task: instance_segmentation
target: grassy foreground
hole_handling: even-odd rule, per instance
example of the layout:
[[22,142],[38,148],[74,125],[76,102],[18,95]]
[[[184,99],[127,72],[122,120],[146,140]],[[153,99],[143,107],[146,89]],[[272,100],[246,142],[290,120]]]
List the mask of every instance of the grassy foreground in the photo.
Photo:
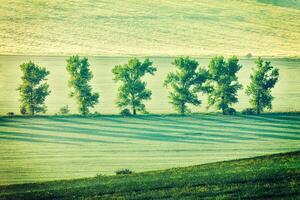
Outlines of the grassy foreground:
[[138,173],[130,175],[106,176],[99,176],[92,178],[63,181],[58,181],[35,184],[28,184],[5,186],[0,186],[0,199],[200,199],[286,199],[297,199],[300,194],[299,186],[300,182],[300,151],[287,153],[252,158],[221,162],[181,168],[176,168],[167,170]]

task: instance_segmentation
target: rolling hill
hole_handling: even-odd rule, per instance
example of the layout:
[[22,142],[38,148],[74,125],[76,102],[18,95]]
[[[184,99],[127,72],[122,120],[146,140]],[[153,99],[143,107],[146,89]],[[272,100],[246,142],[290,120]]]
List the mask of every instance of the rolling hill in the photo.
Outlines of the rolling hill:
[[1,0],[0,13],[0,54],[27,54],[52,55],[73,54],[122,56],[127,55],[148,55],[159,56],[188,55],[209,55],[222,54],[227,55],[234,54],[242,56],[249,54],[265,56],[299,56],[300,48],[300,13],[298,0],[257,0],[247,0],[243,1],[235,0],[209,0],[197,1],[169,0],[163,1],[159,0],[145,1],[124,0],[112,1],[65,1],[55,0],[51,1],[41,0]]
[[80,179],[67,181],[62,181],[28,184],[5,186],[0,186],[0,199],[20,199],[24,200],[35,199],[136,199],[290,199],[298,199],[300,194],[299,192],[300,176],[299,170],[300,164],[300,152],[292,152],[290,153],[273,155],[225,162],[221,162],[188,167],[134,174],[130,175],[110,176],[104,176],[100,175],[93,178]]
[[184,116],[172,114],[168,115],[142,115],[134,117],[126,117],[115,115],[68,116],[0,117],[0,185],[67,179],[71,179],[95,176],[99,173],[107,175],[113,174],[118,169],[127,168],[137,172],[156,170],[187,166],[241,158],[247,158],[256,156],[300,150],[300,113],[293,113],[267,113],[260,116],[249,116],[245,115],[225,116],[218,114],[192,114]]

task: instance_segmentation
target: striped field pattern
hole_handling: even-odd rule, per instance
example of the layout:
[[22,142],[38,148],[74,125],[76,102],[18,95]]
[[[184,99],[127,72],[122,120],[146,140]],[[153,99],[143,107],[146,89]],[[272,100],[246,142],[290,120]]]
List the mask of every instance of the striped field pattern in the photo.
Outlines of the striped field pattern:
[[300,150],[300,114],[267,114],[260,116],[247,116],[243,115],[229,116],[224,116],[217,114],[194,114],[185,116],[173,115],[149,115],[133,117],[125,117],[113,115],[93,116],[88,117],[72,116],[17,117],[10,118],[6,117],[0,118],[0,184],[20,183],[94,176],[98,174],[113,174],[117,169],[128,168],[136,172],[192,165],[232,159],[250,157],[267,154]]

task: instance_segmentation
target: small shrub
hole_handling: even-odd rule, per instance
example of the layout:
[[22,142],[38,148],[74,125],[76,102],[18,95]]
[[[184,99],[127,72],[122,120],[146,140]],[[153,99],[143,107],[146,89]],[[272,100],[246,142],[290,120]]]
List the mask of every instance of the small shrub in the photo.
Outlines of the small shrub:
[[120,113],[121,115],[126,116],[130,116],[131,114],[130,110],[126,108],[127,109],[123,109]]
[[68,114],[70,111],[68,107],[68,105],[61,107],[59,111],[59,114]]
[[23,115],[26,115],[27,113],[26,109],[23,105],[20,109],[20,113]]
[[247,108],[243,110],[242,113],[242,114],[249,115],[255,115],[256,113],[255,109],[251,108]]
[[224,114],[227,115],[232,115],[236,114],[236,110],[233,108],[228,108],[224,110]]
[[131,174],[134,172],[129,169],[119,169],[121,170],[117,170],[116,173],[115,171],[116,175],[124,175]]
[[14,112],[9,112],[8,111],[7,116],[14,116]]
[[99,178],[98,179],[106,177],[104,174],[99,173],[97,174],[96,174],[95,178]]
[[248,53],[248,55],[247,53],[245,57],[248,59],[252,58],[254,56],[250,53]]

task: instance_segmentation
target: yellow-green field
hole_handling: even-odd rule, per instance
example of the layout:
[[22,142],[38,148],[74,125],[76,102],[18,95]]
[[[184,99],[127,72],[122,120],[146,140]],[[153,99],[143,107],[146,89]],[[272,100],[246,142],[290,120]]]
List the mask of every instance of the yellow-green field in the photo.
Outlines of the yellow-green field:
[[263,56],[299,56],[300,48],[300,11],[299,0],[200,0],[155,0],[147,1],[125,0],[103,1],[89,1],[81,0],[75,1],[47,0],[0,0],[0,54],[21,54],[56,55],[76,53],[94,55],[194,55],[236,54],[241,56],[250,53]]
[[[149,1],[125,0],[102,1],[70,0],[0,0],[0,199],[100,199],[104,198],[145,199],[175,199],[205,197],[213,199],[276,198],[285,199],[297,197],[299,193],[300,115],[300,0],[153,0]],[[199,94],[202,105],[190,107],[192,114],[177,115],[168,101],[168,90],[162,85],[168,73],[175,70],[172,62],[176,56],[189,56],[198,60],[201,67],[206,67],[214,55],[238,56],[243,67],[238,73],[239,82],[244,86],[238,93],[239,102],[232,106],[239,112],[234,115],[223,116],[212,107],[207,110],[207,95]],[[154,76],[144,76],[147,86],[152,92],[152,99],[144,103],[150,114],[131,116],[121,116],[115,104],[119,85],[113,81],[112,69],[116,65],[126,63],[132,57],[144,58],[149,57],[157,71]],[[20,64],[30,61],[50,71],[47,81],[52,92],[46,99],[47,113],[39,116],[20,116],[18,87],[21,83]],[[272,112],[266,112],[261,115],[242,115],[240,111],[249,107],[249,97],[245,95],[245,88],[249,83],[254,61],[259,56],[271,61],[273,66],[279,69],[279,79],[272,92],[274,98]],[[76,54],[88,57],[93,77],[90,83],[94,91],[100,94],[99,102],[87,116],[77,115],[75,100],[69,97],[68,76],[66,69],[66,58]],[[122,169],[133,170],[133,175],[109,176]],[[69,105],[70,111],[69,115],[57,115],[59,108]],[[253,157],[264,155],[263,157],[227,162],[228,160]],[[269,156],[275,153],[291,152],[296,152]],[[168,169],[174,167],[187,167],[178,169]],[[21,183],[34,183],[8,186]]]
[[44,181],[49,180],[70,179],[93,176],[97,174],[113,174],[117,169],[127,168],[136,172],[200,164],[239,158],[250,157],[281,152],[300,150],[300,115],[296,113],[291,114],[267,114],[260,116],[247,116],[243,115],[231,116],[224,116],[217,114],[195,114],[186,116],[170,115],[148,115],[133,117],[109,116],[109,115],[89,117],[75,116],[57,116],[0,118],[0,184],[5,184]]

